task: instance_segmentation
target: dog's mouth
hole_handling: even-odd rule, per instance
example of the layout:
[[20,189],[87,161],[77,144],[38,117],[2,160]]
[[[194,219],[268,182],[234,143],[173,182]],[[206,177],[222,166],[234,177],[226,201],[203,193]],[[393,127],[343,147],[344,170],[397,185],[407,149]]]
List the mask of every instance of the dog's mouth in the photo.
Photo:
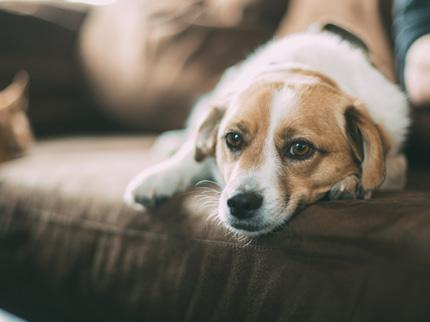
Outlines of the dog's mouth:
[[274,204],[271,206],[266,204],[253,211],[248,212],[236,213],[231,210],[235,210],[233,206],[227,207],[228,203],[225,196],[218,199],[218,207],[217,216],[227,229],[237,234],[251,237],[255,237],[267,234],[278,229],[278,227],[283,226],[295,212],[297,209],[297,202],[291,205],[287,202],[290,201],[290,197],[285,197],[285,204],[279,204],[276,199],[270,202],[269,198],[266,199],[266,203]]
[[290,220],[293,215],[299,212],[304,208],[304,204],[300,204],[293,213],[285,214],[282,219],[276,220],[265,220],[261,218],[253,218],[246,220],[241,220],[230,216],[224,222],[225,226],[231,230],[237,233],[245,235],[251,237],[255,237],[279,230]]

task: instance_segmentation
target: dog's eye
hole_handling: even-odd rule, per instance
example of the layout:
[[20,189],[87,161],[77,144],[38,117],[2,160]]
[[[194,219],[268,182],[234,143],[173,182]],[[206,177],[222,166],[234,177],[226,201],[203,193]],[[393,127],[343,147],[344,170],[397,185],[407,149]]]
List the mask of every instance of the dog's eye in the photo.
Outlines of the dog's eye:
[[306,159],[310,157],[311,157],[315,150],[313,146],[309,143],[305,141],[294,141],[287,147],[286,152],[286,156],[293,159],[302,160]]
[[242,135],[236,132],[230,132],[226,134],[225,139],[227,145],[230,149],[235,151],[240,150],[243,146],[244,143]]

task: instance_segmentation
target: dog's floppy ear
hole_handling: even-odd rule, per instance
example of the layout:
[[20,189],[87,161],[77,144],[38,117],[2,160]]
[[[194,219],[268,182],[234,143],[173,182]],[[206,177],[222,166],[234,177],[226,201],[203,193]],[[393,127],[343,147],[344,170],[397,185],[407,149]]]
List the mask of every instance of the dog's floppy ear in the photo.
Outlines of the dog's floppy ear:
[[385,180],[385,157],[387,145],[383,134],[367,113],[360,105],[356,104],[356,106],[351,106],[347,108],[345,112],[346,130],[347,135],[351,143],[352,151],[355,158],[361,163],[361,186],[365,192],[374,190]]
[[217,136],[217,132],[219,124],[224,114],[225,108],[213,107],[209,111],[205,118],[203,120],[197,132],[196,138],[195,155],[195,159],[198,163],[202,161],[208,156],[214,155],[215,151]]

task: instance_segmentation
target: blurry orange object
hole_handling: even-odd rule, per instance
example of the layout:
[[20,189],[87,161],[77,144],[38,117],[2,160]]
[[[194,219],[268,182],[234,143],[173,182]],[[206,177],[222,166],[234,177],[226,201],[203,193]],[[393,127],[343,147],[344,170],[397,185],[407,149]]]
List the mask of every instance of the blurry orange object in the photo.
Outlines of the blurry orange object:
[[25,112],[28,104],[27,95],[27,90],[29,79],[27,72],[21,71],[15,77],[12,83],[6,88],[0,92],[0,162],[2,162],[23,155],[29,148],[33,140],[33,137],[29,122]]

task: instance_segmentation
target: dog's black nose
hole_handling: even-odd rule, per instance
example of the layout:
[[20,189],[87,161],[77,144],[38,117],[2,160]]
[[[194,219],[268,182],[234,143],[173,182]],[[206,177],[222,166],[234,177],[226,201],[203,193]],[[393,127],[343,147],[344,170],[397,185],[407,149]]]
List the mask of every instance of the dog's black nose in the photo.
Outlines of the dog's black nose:
[[240,193],[234,196],[227,200],[227,205],[229,206],[231,215],[239,219],[245,219],[251,217],[255,212],[257,210],[262,206],[263,201],[263,197],[259,194],[252,192],[247,192],[245,193]]

